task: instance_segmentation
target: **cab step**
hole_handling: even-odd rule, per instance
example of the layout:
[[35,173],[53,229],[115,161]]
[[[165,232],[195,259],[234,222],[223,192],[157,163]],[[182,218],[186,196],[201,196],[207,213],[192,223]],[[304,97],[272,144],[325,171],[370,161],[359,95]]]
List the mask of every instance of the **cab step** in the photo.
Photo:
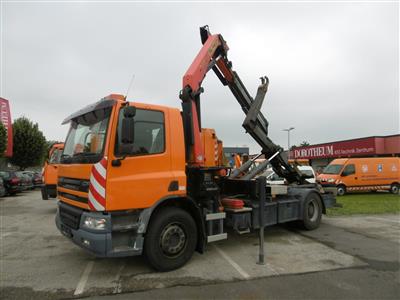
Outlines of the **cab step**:
[[226,213],[224,212],[220,212],[218,213],[212,213],[206,214],[205,218],[207,223],[207,242],[209,243],[225,239],[227,239],[227,233],[224,233],[224,227],[223,229],[224,220],[226,217]]
[[250,228],[245,228],[247,229],[239,229],[235,230],[237,234],[238,233],[240,235],[250,233],[250,231],[251,233]]
[[227,233],[221,233],[223,234],[218,234],[207,236],[207,242],[209,243],[221,240],[227,239]]

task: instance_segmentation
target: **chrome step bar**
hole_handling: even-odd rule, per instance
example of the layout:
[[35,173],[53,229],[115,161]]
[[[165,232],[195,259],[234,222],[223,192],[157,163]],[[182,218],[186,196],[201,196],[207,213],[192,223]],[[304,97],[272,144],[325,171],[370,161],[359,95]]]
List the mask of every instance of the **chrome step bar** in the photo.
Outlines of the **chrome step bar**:
[[[207,243],[213,242],[225,239],[227,239],[227,233],[223,233],[223,222],[226,217],[226,213],[224,212],[220,212],[218,213],[212,213],[206,214],[205,218],[207,223]],[[217,226],[213,225],[217,224]],[[213,223],[216,222],[218,223]]]

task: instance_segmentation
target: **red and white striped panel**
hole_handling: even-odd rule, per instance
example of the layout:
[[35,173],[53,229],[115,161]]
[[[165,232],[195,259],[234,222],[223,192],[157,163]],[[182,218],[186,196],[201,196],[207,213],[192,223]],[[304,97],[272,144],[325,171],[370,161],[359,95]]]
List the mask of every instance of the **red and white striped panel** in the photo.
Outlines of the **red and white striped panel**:
[[218,151],[218,143],[217,139],[215,139],[214,150],[214,154],[215,164],[218,165],[218,157],[219,159],[218,154],[219,154]]
[[107,164],[107,157],[104,157],[101,161],[93,165],[91,173],[90,180],[88,198],[88,204],[91,210],[96,211],[104,211],[106,206],[106,186]]

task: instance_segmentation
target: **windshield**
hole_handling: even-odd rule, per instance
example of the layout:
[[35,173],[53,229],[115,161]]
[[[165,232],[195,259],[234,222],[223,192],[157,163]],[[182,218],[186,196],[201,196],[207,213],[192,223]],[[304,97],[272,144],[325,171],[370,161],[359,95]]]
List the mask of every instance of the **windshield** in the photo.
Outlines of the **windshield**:
[[344,165],[331,164],[333,165],[328,165],[323,171],[322,173],[325,174],[339,174],[343,166]]
[[309,177],[314,177],[314,175],[312,171],[313,170],[310,170],[306,169],[308,170],[300,170],[301,173]]
[[54,149],[54,151],[53,151],[49,160],[49,164],[56,164],[60,162],[62,151],[62,149]]
[[61,163],[94,163],[99,161],[102,157],[107,128],[111,112],[111,108],[105,108],[89,112],[71,121],[71,127],[65,143],[64,150],[61,159]]

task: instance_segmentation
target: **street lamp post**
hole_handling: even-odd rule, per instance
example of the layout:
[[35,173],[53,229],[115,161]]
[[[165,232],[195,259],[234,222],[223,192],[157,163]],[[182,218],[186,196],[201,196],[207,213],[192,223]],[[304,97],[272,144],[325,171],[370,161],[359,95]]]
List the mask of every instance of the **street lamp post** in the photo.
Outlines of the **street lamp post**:
[[288,159],[290,159],[290,131],[296,128],[293,127],[289,127],[291,128],[283,129],[283,131],[287,131],[288,135]]

